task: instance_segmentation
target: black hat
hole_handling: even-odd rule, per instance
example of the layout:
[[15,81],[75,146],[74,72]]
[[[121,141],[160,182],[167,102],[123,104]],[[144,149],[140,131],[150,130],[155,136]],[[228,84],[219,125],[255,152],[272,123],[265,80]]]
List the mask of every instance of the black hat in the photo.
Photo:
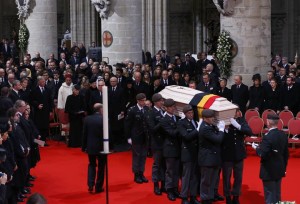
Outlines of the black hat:
[[191,105],[185,105],[183,108],[183,113],[186,113],[194,109],[192,107]]
[[215,114],[213,110],[209,109],[204,109],[202,112],[202,117],[207,118],[211,118],[215,116]]
[[166,107],[170,107],[174,105],[175,105],[176,102],[172,99],[168,98],[170,99],[166,99],[164,102],[164,106]]
[[267,119],[272,120],[279,120],[279,116],[276,114],[268,114],[267,117]]
[[126,84],[132,84],[133,86],[134,82],[132,79],[132,78],[127,78],[126,80]]
[[79,84],[75,84],[77,85],[74,85],[74,89],[79,90],[81,89],[81,86]]
[[8,123],[0,123],[0,133],[4,133],[8,131],[10,127]]
[[257,80],[261,81],[261,76],[258,72],[257,74],[254,74],[252,78],[253,81]]
[[6,160],[6,150],[4,148],[0,148],[0,161],[3,162]]
[[96,82],[97,78],[96,77],[92,77],[89,79],[89,83],[93,83]]
[[152,100],[153,102],[157,102],[161,100],[163,98],[161,94],[157,93],[155,93],[154,95],[153,93]]
[[141,100],[146,98],[146,95],[144,93],[140,93],[136,95],[136,100]]
[[120,68],[126,67],[124,63],[117,63],[112,66],[114,66]]

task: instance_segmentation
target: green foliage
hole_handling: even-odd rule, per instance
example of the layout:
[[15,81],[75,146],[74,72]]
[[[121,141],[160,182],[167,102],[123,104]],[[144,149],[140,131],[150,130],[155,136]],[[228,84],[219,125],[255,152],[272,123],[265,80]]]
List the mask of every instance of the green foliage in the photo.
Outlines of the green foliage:
[[28,42],[30,34],[28,29],[26,25],[27,24],[21,24],[19,31],[19,47],[22,53],[24,54],[26,53],[29,42]]
[[228,78],[231,76],[232,72],[231,68],[232,56],[231,48],[232,46],[230,39],[230,33],[227,31],[223,30],[220,34],[218,39],[218,43],[216,55],[218,59],[220,62],[220,67],[221,75],[226,77]]

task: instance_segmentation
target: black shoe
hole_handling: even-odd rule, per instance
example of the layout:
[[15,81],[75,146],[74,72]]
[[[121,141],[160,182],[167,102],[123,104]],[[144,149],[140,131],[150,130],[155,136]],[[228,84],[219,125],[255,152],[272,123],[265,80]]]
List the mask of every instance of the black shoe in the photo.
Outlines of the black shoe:
[[31,193],[31,189],[28,187],[24,187],[24,190],[29,191],[27,192]]
[[190,203],[187,198],[182,198],[182,200],[181,204],[190,204]]
[[19,194],[19,196],[17,197],[24,199],[22,198],[27,198],[27,196],[23,194]]
[[239,200],[239,196],[234,196],[232,200],[232,204],[240,204]]
[[89,186],[88,189],[89,192],[92,192],[93,190],[93,186]]
[[167,196],[170,201],[175,201],[176,200],[176,196],[172,193],[174,192],[168,192],[168,195]]
[[103,188],[99,189],[97,189],[99,188],[95,189],[95,193],[99,193],[104,192],[104,189]]
[[30,194],[31,192],[26,189],[24,189],[20,192],[23,194]]
[[159,183],[158,182],[154,182],[154,191],[155,195],[162,195],[162,193],[159,187]]
[[141,179],[143,183],[148,183],[148,179],[142,174],[144,173],[140,173],[140,179]]
[[161,181],[161,187],[160,191],[163,193],[167,193],[167,190],[165,188],[165,182],[163,181]]
[[28,183],[25,184],[25,187],[33,187],[34,185],[33,184],[28,182]]
[[214,200],[215,201],[224,201],[224,197],[217,193],[216,195],[215,193]]
[[29,175],[29,179],[30,178],[35,180],[37,177],[32,175]]
[[175,188],[173,192],[173,193],[176,197],[177,198],[181,198],[181,197],[180,193],[179,193],[177,188]]
[[24,199],[23,198],[19,198],[18,196],[17,201],[18,202],[24,202]]
[[135,173],[134,179],[134,183],[135,182],[139,184],[142,184],[143,182],[143,181],[140,176],[139,173]]
[[226,196],[226,204],[232,204],[231,196]]
[[190,199],[190,204],[201,204],[200,201],[198,201],[196,196],[191,196]]
[[148,158],[152,158],[153,156],[152,151],[150,150],[148,150],[147,155]]
[[45,142],[44,147],[46,147],[50,146],[47,142],[46,144]]

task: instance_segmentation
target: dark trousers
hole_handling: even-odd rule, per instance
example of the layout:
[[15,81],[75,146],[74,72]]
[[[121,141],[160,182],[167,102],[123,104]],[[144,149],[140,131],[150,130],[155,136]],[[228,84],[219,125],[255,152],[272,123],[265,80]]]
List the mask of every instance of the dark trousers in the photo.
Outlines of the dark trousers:
[[[101,190],[103,186],[104,180],[104,173],[107,157],[108,156],[103,154],[95,155],[90,155],[89,153],[88,157],[89,161],[88,168],[88,186],[94,186],[95,184],[95,179],[96,181],[96,189],[97,189]],[[96,178],[96,174],[97,160],[98,162],[98,167],[97,176],[97,180]]]
[[216,182],[219,172],[219,167],[201,167],[200,170],[201,179],[200,182],[200,194],[201,200],[213,200],[214,198],[215,190],[215,186]]
[[132,144],[132,169],[133,173],[137,173],[142,172],[142,174],[145,170],[145,166],[147,153],[147,147],[146,145],[136,144]]
[[264,193],[265,203],[268,204],[274,204],[281,200],[281,179],[274,181],[263,181]]
[[165,187],[167,190],[170,189],[174,188],[178,188],[179,174],[179,168],[180,162],[178,158],[165,158],[166,165],[165,180]]
[[153,150],[153,157],[152,174],[152,181],[155,182],[164,181],[165,179],[165,161],[164,159],[162,150]]
[[49,130],[48,129],[44,129],[40,128],[38,129],[41,136],[41,140],[46,141],[46,138],[50,137],[49,136]]
[[188,197],[188,193],[190,193],[190,196],[196,196],[197,194],[198,185],[199,181],[199,177],[198,174],[199,172],[196,160],[195,162],[184,162],[183,165],[182,178],[181,193],[181,197],[186,198]]
[[[222,167],[223,180],[223,184],[224,196],[231,196],[229,195],[238,196],[241,194],[242,181],[243,169],[244,164],[244,160],[242,160],[238,162],[223,162]],[[233,183],[233,187],[231,187],[231,178],[233,172],[233,179],[234,177]]]

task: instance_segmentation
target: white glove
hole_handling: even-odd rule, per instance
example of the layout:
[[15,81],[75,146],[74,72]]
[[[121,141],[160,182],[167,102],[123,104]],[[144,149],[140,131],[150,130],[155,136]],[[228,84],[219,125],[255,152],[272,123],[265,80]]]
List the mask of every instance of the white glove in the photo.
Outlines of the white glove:
[[132,145],[132,139],[130,138],[127,139],[128,144]]
[[253,142],[252,144],[252,148],[255,149],[258,147],[258,144],[257,144]]
[[225,122],[222,120],[218,122],[217,126],[219,130],[220,131],[224,132],[225,126]]
[[239,130],[241,129],[241,125],[233,118],[230,118],[230,121],[233,126]]
[[203,121],[203,119],[201,117],[198,123],[197,130],[198,132]]

